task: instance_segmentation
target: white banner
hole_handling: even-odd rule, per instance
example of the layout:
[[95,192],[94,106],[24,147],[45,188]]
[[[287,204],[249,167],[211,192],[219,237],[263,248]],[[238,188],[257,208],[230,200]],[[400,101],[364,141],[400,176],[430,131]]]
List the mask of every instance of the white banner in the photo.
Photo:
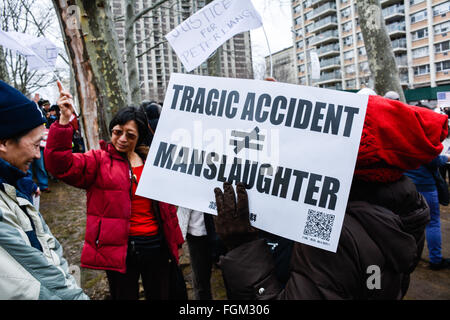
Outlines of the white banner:
[[15,51],[21,54],[27,56],[36,54],[31,50],[24,45],[28,42],[22,42],[17,40],[15,36],[16,32],[7,32],[0,30],[0,45],[7,49]]
[[137,191],[138,195],[216,215],[214,188],[223,186],[224,180],[233,183],[242,182],[248,185],[248,191],[251,223],[256,227],[287,238],[335,252],[337,247],[350,189],[366,111],[368,96],[339,91],[281,83],[255,80],[220,78],[179,74],[172,74],[158,125]]
[[0,30],[0,45],[6,48],[17,52],[27,57],[28,70],[51,69],[55,69],[56,60],[60,49],[49,40],[43,37],[35,37],[24,33],[14,32],[6,32]]
[[310,53],[311,63],[311,73],[312,79],[318,80],[319,78],[320,80],[320,62],[317,54],[315,51],[311,51]]
[[193,70],[203,62],[221,45],[236,34],[262,26],[262,20],[260,16],[253,6],[250,0],[217,0],[204,7],[179,25],[165,36],[188,72]]

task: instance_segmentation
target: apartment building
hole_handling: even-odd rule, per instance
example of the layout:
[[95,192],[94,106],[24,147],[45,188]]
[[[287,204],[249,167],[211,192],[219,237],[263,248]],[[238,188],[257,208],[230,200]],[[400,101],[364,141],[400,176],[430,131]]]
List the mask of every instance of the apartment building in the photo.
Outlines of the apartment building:
[[[296,84],[297,82],[296,72],[294,71],[296,67],[295,64],[295,54],[292,46],[287,48],[280,50],[272,54],[272,67],[273,77],[279,82]],[[266,56],[265,59],[266,71],[265,75],[270,75],[270,56]]]
[[[142,97],[144,99],[163,101],[171,72],[186,73],[185,69],[173,50],[163,37],[179,24],[201,8],[205,6],[205,0],[169,0],[157,9],[150,12],[135,23],[135,33],[137,64]],[[225,77],[238,78],[253,78],[250,38],[250,33],[246,32],[237,35],[226,42],[221,48],[221,75]],[[112,7],[113,14],[116,20],[115,24],[121,50],[125,53],[125,23],[123,17],[125,13],[125,0],[112,0]],[[160,0],[135,0],[135,12],[139,12],[144,8],[151,6]],[[208,75],[206,62],[190,73],[202,75]]]
[[[358,18],[356,0],[292,0],[293,25],[295,33],[294,38],[298,83],[308,85],[317,85],[321,87],[346,90],[359,89],[364,86],[372,86],[366,52]],[[450,84],[450,1],[436,0],[381,0],[382,13],[391,42],[397,65],[402,86],[406,89],[412,89],[426,87],[436,87]],[[321,69],[321,77],[317,80],[311,79],[311,70],[309,56],[311,50],[316,50],[319,57]]]

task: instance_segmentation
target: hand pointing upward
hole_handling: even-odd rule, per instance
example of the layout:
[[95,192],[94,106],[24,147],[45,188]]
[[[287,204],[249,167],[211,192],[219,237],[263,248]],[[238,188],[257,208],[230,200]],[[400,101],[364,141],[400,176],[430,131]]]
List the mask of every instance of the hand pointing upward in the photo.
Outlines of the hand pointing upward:
[[57,104],[60,109],[60,117],[59,122],[62,126],[68,124],[73,113],[73,99],[72,95],[68,92],[65,92],[63,88],[61,82],[57,81],[58,88],[60,95],[59,99],[57,100]]

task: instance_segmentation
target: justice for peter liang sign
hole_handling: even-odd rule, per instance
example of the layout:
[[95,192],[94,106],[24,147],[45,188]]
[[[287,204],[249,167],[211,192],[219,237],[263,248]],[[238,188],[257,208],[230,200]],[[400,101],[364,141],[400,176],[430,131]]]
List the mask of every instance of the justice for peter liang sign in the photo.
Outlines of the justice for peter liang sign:
[[168,41],[188,72],[196,68],[203,62],[222,44],[236,34],[262,26],[262,20],[260,16],[253,6],[251,0],[215,0],[198,11],[180,24],[165,36]]
[[137,191],[139,195],[212,214],[217,214],[214,192],[214,187],[222,187],[224,180],[232,183],[243,182],[248,188],[251,225],[261,229],[297,241],[335,252],[338,242],[346,207],[362,131],[368,98],[362,95],[319,88],[255,80],[221,78],[179,74],[172,74],[168,87],[162,112]]

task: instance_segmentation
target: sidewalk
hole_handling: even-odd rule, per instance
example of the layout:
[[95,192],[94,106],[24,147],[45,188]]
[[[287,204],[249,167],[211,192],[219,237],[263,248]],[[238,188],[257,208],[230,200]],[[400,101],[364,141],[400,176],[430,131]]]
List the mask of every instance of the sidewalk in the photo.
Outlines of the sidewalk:
[[[450,270],[431,271],[428,267],[428,250],[426,244],[422,256],[422,260],[420,261],[418,266],[411,276],[411,282],[410,287],[405,298],[407,300],[450,300]],[[443,257],[450,258],[450,206],[440,206],[441,214],[442,247]]]

